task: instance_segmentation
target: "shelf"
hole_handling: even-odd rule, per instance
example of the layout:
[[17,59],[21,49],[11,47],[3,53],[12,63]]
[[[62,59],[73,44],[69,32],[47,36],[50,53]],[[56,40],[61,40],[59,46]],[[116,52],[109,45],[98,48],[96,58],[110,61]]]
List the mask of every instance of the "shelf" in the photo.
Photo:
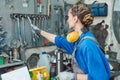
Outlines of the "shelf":
[[108,60],[109,62],[113,62],[120,63],[120,60],[116,59],[113,59],[109,58]]
[[24,61],[21,61],[19,62],[8,63],[6,64],[0,65],[0,69],[4,68],[9,67],[21,65],[25,64],[24,63]]
[[120,75],[120,71],[111,71],[111,77],[115,77]]

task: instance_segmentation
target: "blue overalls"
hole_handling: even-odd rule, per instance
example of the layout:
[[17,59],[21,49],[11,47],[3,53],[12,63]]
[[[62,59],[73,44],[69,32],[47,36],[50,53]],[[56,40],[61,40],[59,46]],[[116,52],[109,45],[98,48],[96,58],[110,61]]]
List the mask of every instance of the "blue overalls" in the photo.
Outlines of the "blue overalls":
[[[83,70],[80,70],[84,72],[83,73],[88,75],[88,80],[109,80],[110,74],[110,70],[109,65],[103,53],[100,49],[99,46],[97,46],[95,42],[89,39],[84,39],[86,40],[82,41],[81,45],[80,45],[75,54],[75,57],[77,62],[78,68],[80,68]],[[55,40],[55,45],[56,43],[57,47],[61,48],[67,51],[68,53],[68,54],[72,55],[72,54],[74,50],[75,43],[71,43],[67,42],[66,37],[61,36],[57,36]],[[92,33],[90,32],[85,33],[87,34],[82,34],[80,38],[81,39],[86,36],[90,36],[93,37]],[[75,70],[79,72],[76,73],[82,73],[77,70]],[[79,39],[78,43],[80,41]]]

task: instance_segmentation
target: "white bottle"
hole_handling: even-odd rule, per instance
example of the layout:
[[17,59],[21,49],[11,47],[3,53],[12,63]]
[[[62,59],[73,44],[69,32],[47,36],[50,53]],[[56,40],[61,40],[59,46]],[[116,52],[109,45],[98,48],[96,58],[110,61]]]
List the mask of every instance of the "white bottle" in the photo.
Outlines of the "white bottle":
[[43,53],[39,55],[40,58],[37,64],[38,67],[45,66],[47,66],[46,70],[50,71],[50,63],[49,56],[45,53],[47,52],[41,52]]

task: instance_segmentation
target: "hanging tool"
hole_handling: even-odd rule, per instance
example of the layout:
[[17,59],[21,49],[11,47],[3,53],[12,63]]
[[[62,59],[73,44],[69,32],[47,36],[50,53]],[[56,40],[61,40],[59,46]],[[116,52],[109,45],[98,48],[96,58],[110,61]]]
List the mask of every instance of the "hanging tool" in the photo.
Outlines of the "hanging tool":
[[48,7],[47,16],[50,16],[51,9],[50,0],[48,0]]
[[[36,14],[35,19],[35,24],[39,29],[39,18]],[[40,45],[38,44],[39,42],[40,37],[36,37],[35,40],[36,38],[36,44],[35,42],[36,45],[34,46],[38,47]]]
[[22,22],[22,34],[23,36],[22,35],[23,41],[23,46],[26,46],[27,45],[25,32],[25,15],[23,16],[21,16]]
[[18,34],[20,42],[22,42],[21,34],[20,27],[20,20],[18,16],[17,18],[17,22]]
[[[23,46],[21,33],[20,20],[20,19],[19,15],[16,16],[17,22],[18,33],[20,44],[20,46]],[[20,61],[19,58],[20,58],[17,48],[14,48],[14,59],[12,60],[16,61]]]
[[41,5],[42,1],[43,0],[37,0],[38,6],[38,13],[40,13],[41,15],[42,11],[42,3]]
[[[42,30],[45,30],[46,24],[46,16],[42,16],[42,20],[41,27],[42,25]],[[47,42],[47,41],[43,36],[42,39],[43,46],[46,46]]]
[[62,28],[63,30],[63,19],[62,21],[63,17],[62,6],[59,6],[55,5],[54,7],[56,14],[57,18],[56,25],[56,33],[57,31],[59,35],[61,31]]
[[22,24],[21,29],[22,39],[23,43],[21,44],[23,44],[20,48],[20,55],[22,60],[23,60],[27,59],[25,57],[25,48],[27,44],[26,40],[25,37],[26,39],[25,34],[25,15],[21,15]]
[[[39,28],[42,29],[42,15],[39,15]],[[42,37],[43,36],[40,36],[39,40],[39,44],[40,42],[41,44],[38,45],[41,46],[42,46],[42,40],[41,41]]]
[[[45,30],[46,26],[46,16],[44,16],[43,19],[44,19],[43,24],[43,30]],[[43,46],[46,46],[47,44],[47,39],[43,37]]]
[[[27,17],[29,21],[31,26],[33,36],[32,34],[32,39],[33,43],[32,41],[32,46],[35,47],[35,41],[36,43],[35,36],[39,37],[37,36],[39,35],[36,35],[35,31],[33,29],[33,27],[36,25],[33,25],[31,20],[29,16]],[[35,22],[35,18],[33,16],[34,21],[33,19],[33,23],[35,23],[34,20]]]
[[[37,43],[37,41],[34,33],[33,35],[34,47],[36,47]],[[36,16],[34,16],[33,19],[33,23],[31,24],[36,25]]]
[[40,36],[36,35],[35,31],[32,29],[38,27],[34,25],[33,25],[30,18],[31,17],[27,17],[30,23],[32,30],[33,34],[34,34],[38,37]]

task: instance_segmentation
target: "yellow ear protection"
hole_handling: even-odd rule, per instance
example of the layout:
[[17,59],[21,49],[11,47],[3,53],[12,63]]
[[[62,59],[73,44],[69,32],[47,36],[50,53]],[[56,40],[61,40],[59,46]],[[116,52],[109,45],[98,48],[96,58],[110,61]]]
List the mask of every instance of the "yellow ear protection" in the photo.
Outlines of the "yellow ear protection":
[[[87,7],[89,6],[80,2],[79,2],[77,3],[74,5],[73,5],[71,9],[72,9],[72,13],[74,17],[76,14],[78,18],[84,26],[82,30],[83,33],[86,33],[89,29],[88,28],[90,24],[92,24],[94,17],[91,12],[89,7]],[[78,40],[80,36],[81,35],[77,32],[73,31],[73,32],[68,33],[67,37],[67,41],[70,42],[74,42]]]
[[80,35],[78,32],[74,31],[69,33],[68,33],[67,37],[67,41],[71,43],[77,41],[79,39]]

